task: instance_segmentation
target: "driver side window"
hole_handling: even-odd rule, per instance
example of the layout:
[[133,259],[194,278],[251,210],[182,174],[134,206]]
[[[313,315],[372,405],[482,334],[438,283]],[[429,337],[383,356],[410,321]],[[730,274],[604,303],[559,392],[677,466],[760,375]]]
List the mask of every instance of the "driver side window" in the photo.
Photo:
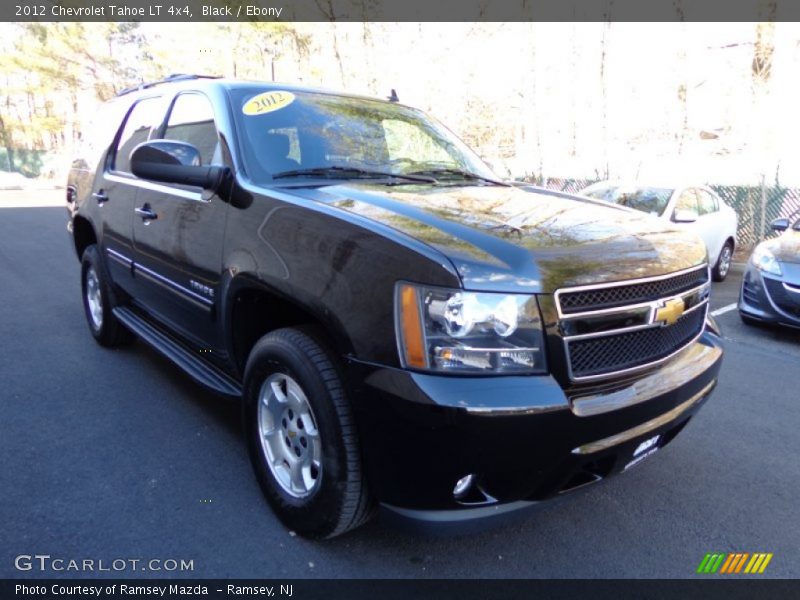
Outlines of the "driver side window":
[[222,164],[220,144],[214,120],[213,109],[209,100],[204,96],[198,93],[183,93],[177,96],[171,109],[169,118],[163,139],[186,142],[196,147],[200,154],[202,166]]
[[675,210],[688,210],[698,213],[698,205],[695,190],[690,188],[683,191],[676,202]]

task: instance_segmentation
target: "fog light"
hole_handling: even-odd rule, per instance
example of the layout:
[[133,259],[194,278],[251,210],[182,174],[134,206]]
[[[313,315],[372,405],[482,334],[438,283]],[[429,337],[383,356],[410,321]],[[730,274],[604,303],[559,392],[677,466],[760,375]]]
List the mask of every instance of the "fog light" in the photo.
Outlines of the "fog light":
[[453,491],[453,495],[457,498],[463,495],[468,491],[472,484],[475,478],[475,474],[470,474],[458,480],[455,486]]

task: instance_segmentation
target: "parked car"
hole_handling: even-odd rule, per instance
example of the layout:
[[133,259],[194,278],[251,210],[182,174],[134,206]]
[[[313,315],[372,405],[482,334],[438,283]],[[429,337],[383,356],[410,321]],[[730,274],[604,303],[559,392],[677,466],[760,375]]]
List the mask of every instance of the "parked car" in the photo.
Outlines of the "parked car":
[[498,181],[470,149],[429,115],[398,103],[299,87],[178,75],[119,94],[100,111],[98,128],[75,161],[68,182],[69,227],[81,266],[83,303],[90,332],[101,346],[116,346],[138,335],[207,388],[242,400],[247,443],[256,478],[276,514],[292,531],[315,538],[336,536],[366,521],[376,506],[407,523],[462,526],[506,514],[606,478],[641,462],[673,439],[708,398],[717,381],[722,355],[719,332],[708,315],[709,273],[705,248],[696,236],[655,226],[651,218],[592,199],[551,192],[530,193]]
[[738,306],[741,319],[748,324],[762,323],[781,324],[800,328],[800,216],[800,210],[788,218],[778,218],[772,222],[772,229],[782,234],[776,238],[767,240],[756,246],[745,269]]
[[714,281],[723,281],[729,272],[733,254],[736,246],[738,219],[736,212],[728,205],[711,189],[705,186],[685,186],[679,187],[608,181],[602,181],[583,189],[579,194],[611,202],[650,214],[681,228],[698,234],[706,244]]

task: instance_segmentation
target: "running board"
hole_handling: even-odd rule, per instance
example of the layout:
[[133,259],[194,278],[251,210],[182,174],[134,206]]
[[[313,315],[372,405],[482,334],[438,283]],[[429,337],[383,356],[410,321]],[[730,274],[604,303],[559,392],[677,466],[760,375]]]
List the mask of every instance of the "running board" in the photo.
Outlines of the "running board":
[[122,324],[182,369],[197,382],[223,395],[241,397],[241,387],[235,380],[218,369],[202,360],[191,351],[152,325],[129,308],[123,306],[113,308],[113,314]]

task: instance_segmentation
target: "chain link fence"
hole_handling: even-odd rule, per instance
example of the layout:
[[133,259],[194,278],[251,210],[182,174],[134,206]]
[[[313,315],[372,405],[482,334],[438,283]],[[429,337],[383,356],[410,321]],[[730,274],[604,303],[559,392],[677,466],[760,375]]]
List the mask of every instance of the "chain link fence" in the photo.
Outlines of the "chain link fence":
[[728,204],[736,211],[739,219],[738,228],[738,238],[740,247],[752,247],[760,241],[771,235],[770,222],[779,217],[789,217],[794,213],[800,210],[800,189],[777,186],[725,186],[709,185]]
[[[760,241],[771,235],[770,222],[780,217],[789,217],[800,211],[800,188],[790,188],[779,186],[756,185],[752,186],[727,186],[710,184],[709,186],[729,205],[735,210],[738,216],[738,244],[740,249],[750,249]],[[536,185],[550,189],[572,193],[576,193],[595,182],[595,179],[568,178],[547,178],[531,181]]]

